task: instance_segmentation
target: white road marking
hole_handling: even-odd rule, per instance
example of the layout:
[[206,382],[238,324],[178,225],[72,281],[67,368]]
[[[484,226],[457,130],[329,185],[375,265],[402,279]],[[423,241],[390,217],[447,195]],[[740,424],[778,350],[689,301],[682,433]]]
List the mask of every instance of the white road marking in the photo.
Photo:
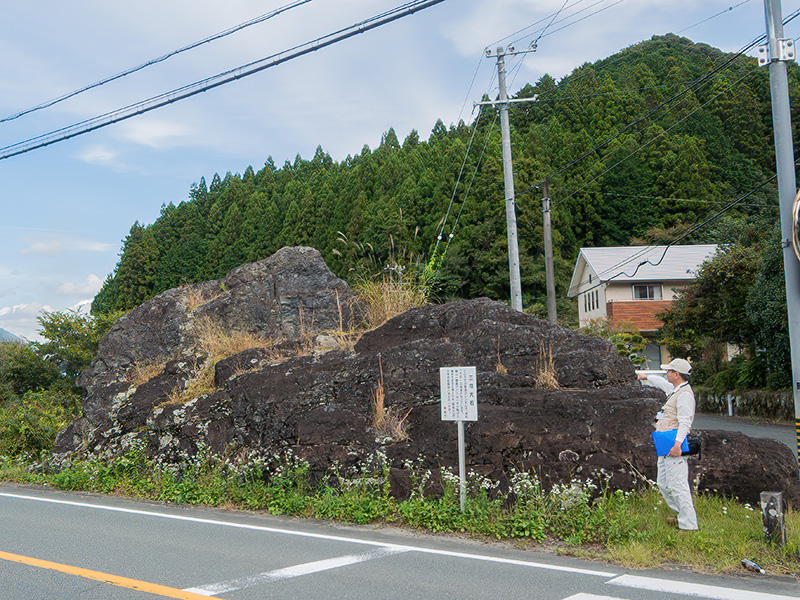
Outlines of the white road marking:
[[716,600],[797,600],[798,596],[786,596],[746,590],[713,586],[679,581],[629,575],[622,575],[605,583],[607,584],[625,586],[625,587],[670,593]]
[[285,535],[372,546],[400,551],[411,551],[429,554],[519,566],[609,578],[618,577],[619,573],[578,568],[468,553],[450,551],[414,546],[388,543],[356,538],[298,531],[285,529],[177,515],[80,502],[7,493],[0,493],[0,497],[4,497],[57,504],[143,516],[168,519],[202,524],[260,531]]
[[302,576],[351,565],[406,551],[392,548],[384,548],[372,552],[355,555],[350,555],[302,564],[225,582],[184,589],[183,591],[209,596],[240,590],[274,581]]
[[565,600],[623,600],[617,597],[603,596],[585,593],[579,593],[564,599]]

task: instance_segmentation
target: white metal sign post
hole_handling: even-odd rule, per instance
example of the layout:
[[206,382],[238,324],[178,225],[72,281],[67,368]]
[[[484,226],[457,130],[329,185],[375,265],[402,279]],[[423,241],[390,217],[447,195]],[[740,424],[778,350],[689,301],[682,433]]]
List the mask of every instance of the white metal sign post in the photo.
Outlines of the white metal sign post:
[[465,509],[466,499],[466,482],[464,421],[477,421],[477,378],[476,367],[440,367],[441,417],[443,421],[457,421],[458,431],[459,476],[460,484],[460,504],[462,513]]

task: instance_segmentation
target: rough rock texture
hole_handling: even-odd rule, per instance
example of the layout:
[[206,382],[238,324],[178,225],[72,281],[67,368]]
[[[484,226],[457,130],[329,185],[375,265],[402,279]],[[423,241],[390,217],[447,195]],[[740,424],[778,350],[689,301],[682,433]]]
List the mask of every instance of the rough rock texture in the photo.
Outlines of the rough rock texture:
[[[352,351],[335,350],[282,360],[270,349],[253,348],[215,363],[215,390],[185,404],[166,403],[168,391],[186,385],[206,358],[178,344],[171,350],[178,355],[157,375],[135,388],[120,375],[126,364],[145,354],[142,338],[153,339],[157,348],[167,348],[174,340],[186,338],[179,292],[169,291],[139,308],[104,340],[98,360],[82,378],[87,416],[60,433],[55,451],[65,453],[83,448],[97,456],[111,456],[138,439],[165,461],[179,462],[202,446],[230,454],[255,449],[267,454],[289,450],[311,462],[313,474],[321,477],[335,461],[344,466],[358,466],[382,451],[392,463],[393,491],[400,498],[409,492],[408,460],[428,468],[457,465],[456,425],[440,419],[439,367],[477,366],[479,394],[479,420],[466,425],[467,463],[472,470],[504,482],[512,469],[534,469],[547,485],[606,474],[615,488],[630,489],[655,476],[655,458],[650,439],[652,419],[663,401],[663,392],[639,385],[630,362],[616,354],[611,345],[511,310],[504,305],[484,299],[413,309],[363,336]],[[691,476],[701,490],[715,490],[754,503],[766,488],[783,490],[790,503],[800,500],[796,466],[790,450],[778,444],[725,432],[703,432],[704,458],[692,461]],[[216,318],[213,302],[228,323],[267,329],[272,326],[289,336],[297,330],[287,320],[297,312],[290,303],[268,301],[269,308],[238,309],[216,299],[202,306],[202,313]],[[372,401],[381,384],[389,412],[404,420],[409,439],[400,440],[373,427]],[[296,287],[314,294],[318,326],[338,320],[332,289],[342,297],[350,293],[331,280],[326,302],[321,288],[302,283]],[[270,285],[249,283],[245,271],[267,281],[274,256],[225,279],[227,288],[269,290]],[[550,354],[559,388],[536,387],[536,374]],[[165,320],[143,323],[151,313]],[[246,317],[268,320],[249,325]],[[284,280],[301,281],[303,277],[285,276]],[[294,296],[307,307],[304,296]]]
[[[183,389],[198,373],[209,357],[198,341],[197,326],[207,322],[222,330],[249,333],[272,341],[272,356],[318,333],[350,326],[362,310],[346,283],[333,275],[317,250],[306,247],[286,247],[266,259],[238,267],[221,279],[168,290],[149,300],[120,319],[100,342],[97,357],[80,376],[77,383],[85,391],[82,400],[83,416],[62,432],[56,442],[56,449],[93,448],[115,438],[122,432],[141,427],[154,407],[165,402],[170,394]],[[136,387],[136,366],[166,363],[161,374]]]

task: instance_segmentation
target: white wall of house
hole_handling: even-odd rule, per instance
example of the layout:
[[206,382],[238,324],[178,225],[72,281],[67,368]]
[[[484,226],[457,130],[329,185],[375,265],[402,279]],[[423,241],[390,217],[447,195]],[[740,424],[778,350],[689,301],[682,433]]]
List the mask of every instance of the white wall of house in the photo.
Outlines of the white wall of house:
[[645,301],[644,297],[635,298],[634,293],[634,285],[639,286],[652,286],[656,287],[654,300],[673,300],[677,292],[686,283],[672,282],[632,282],[628,281],[620,282],[616,282],[610,281],[606,286],[606,297],[609,302],[618,301],[629,301],[640,300]]
[[584,326],[593,319],[605,318],[607,316],[606,305],[607,300],[605,286],[601,285],[594,289],[587,292],[583,293],[578,296],[579,310],[579,322],[581,326]]

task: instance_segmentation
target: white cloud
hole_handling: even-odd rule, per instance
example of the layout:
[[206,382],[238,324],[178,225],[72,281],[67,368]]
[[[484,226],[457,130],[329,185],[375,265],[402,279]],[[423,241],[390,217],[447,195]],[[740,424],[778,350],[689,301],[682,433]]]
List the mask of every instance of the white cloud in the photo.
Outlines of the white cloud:
[[31,255],[54,256],[59,255],[63,250],[63,243],[59,240],[54,239],[44,242],[33,242],[26,248],[24,248],[18,252],[23,255]]
[[35,241],[23,240],[30,244],[18,252],[22,255],[44,256],[48,257],[59,256],[67,252],[111,252],[115,250],[114,246],[110,244],[91,240],[80,239],[51,238],[53,239],[42,241]]
[[95,144],[86,148],[76,156],[81,160],[88,163],[103,166],[108,166],[116,168],[120,166],[117,160],[119,153],[104,145],[99,144]]
[[66,282],[58,286],[57,291],[58,294],[68,296],[93,296],[98,293],[104,283],[96,274],[89,274],[86,281],[80,283]]
[[140,117],[129,121],[120,126],[120,137],[124,140],[156,149],[165,148],[171,148],[185,144],[191,139],[194,132],[190,127],[175,121],[155,118]]
[[50,306],[38,303],[31,303],[29,304],[20,304],[12,306],[0,308],[0,327],[18,336],[31,340],[40,339],[37,333],[39,326],[37,318],[43,311],[53,311]]

